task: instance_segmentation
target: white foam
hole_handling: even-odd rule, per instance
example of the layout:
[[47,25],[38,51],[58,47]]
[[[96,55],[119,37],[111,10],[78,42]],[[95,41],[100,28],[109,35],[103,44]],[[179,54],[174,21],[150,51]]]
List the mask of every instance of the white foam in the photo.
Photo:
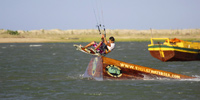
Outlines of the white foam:
[[97,93],[88,93],[84,92],[84,95],[88,95],[95,96],[101,96],[103,94],[101,92]]
[[56,53],[51,54],[54,55],[56,55]]
[[39,47],[43,45],[41,45],[28,45],[31,47]]
[[10,45],[10,47],[14,47],[16,45]]

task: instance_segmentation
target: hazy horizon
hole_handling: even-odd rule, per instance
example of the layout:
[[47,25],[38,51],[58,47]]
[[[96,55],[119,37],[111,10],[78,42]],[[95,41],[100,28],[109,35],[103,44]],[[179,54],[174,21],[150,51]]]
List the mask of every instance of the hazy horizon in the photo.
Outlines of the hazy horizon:
[[155,0],[123,0],[125,1],[117,0],[58,0],[60,1],[54,0],[14,0],[3,0],[0,5],[0,10],[1,14],[0,19],[0,29],[21,30],[38,30],[43,29],[47,30],[56,29],[64,30],[89,29],[97,29],[96,25],[98,20],[98,23],[104,23],[107,29],[127,29],[140,30],[159,29],[200,29],[200,12],[198,11],[200,8],[200,0],[194,0],[191,1],[187,0],[169,0],[165,1]]

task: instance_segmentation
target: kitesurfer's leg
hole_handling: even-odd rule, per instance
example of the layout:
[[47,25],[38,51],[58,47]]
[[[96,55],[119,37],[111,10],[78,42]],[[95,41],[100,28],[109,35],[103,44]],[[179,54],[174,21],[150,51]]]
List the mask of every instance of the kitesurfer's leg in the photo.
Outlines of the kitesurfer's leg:
[[100,42],[95,48],[96,51],[102,44],[102,42]]
[[97,42],[93,41],[90,43],[83,47],[86,48],[87,48],[94,45],[94,44]]

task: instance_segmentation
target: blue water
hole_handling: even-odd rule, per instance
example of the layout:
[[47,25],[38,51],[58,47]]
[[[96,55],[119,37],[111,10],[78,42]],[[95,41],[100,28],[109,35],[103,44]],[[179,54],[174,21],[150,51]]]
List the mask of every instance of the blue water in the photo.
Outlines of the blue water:
[[[108,57],[130,63],[172,72],[185,75],[199,77],[195,79],[181,80],[135,80],[117,81],[113,80],[99,81],[83,78],[84,73],[90,60],[91,56],[75,50],[73,46],[74,43],[22,43],[0,44],[0,99],[3,100],[72,100],[108,100],[112,99],[121,100],[199,100],[200,96],[200,62],[198,61],[180,62],[182,61],[174,62],[162,62],[152,57],[148,51],[147,44],[148,46],[148,42],[119,42],[121,43],[116,43],[116,47],[113,52],[112,52],[106,56]],[[78,44],[86,45],[86,43],[75,43]]]

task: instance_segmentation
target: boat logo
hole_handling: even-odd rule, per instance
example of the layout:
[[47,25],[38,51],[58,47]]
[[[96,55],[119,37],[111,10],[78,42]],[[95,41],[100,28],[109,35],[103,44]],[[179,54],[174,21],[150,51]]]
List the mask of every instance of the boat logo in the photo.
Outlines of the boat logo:
[[107,74],[108,74],[113,77],[121,77],[122,76],[122,72],[120,68],[116,66],[112,65],[108,65],[106,68],[106,70]]

